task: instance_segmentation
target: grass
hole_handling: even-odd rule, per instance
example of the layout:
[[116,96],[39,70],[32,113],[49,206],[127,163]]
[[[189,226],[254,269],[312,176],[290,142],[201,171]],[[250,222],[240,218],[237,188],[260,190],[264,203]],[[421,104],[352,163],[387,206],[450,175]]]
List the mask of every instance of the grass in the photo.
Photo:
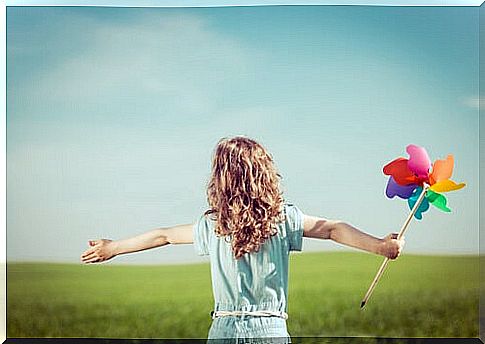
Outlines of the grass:
[[[478,337],[479,271],[477,257],[455,256],[423,256],[403,255],[396,261],[391,262],[366,307],[360,310],[360,302],[381,262],[381,257],[367,254],[334,252],[330,253],[304,253],[291,255],[288,314],[288,331],[293,336],[368,336],[391,337]],[[8,263],[7,268],[7,337],[92,337],[117,338],[206,338],[211,321],[209,314],[213,305],[209,264],[162,266],[127,266],[110,264],[88,265],[29,263]]]

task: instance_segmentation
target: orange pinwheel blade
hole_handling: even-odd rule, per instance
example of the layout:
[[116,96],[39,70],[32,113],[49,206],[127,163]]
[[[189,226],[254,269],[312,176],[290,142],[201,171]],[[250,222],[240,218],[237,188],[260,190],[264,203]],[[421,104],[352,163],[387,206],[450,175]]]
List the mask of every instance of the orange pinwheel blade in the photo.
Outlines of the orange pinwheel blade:
[[460,183],[458,184],[451,180],[447,179],[448,180],[442,180],[432,185],[429,189],[435,192],[446,192],[451,191],[458,190],[464,187],[466,183]]
[[438,182],[451,178],[453,170],[454,160],[453,155],[449,154],[445,160],[436,160],[433,164],[432,172],[429,177],[430,184],[432,185]]

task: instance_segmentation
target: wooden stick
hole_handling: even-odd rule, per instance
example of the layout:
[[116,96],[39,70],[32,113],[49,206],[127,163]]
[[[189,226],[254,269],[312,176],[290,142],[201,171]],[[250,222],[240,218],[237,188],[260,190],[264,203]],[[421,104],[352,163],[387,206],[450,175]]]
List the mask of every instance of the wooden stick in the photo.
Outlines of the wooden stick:
[[[425,186],[422,191],[419,197],[407,218],[400,230],[398,237],[398,241],[402,238],[404,234],[407,229],[410,222],[423,200],[429,187],[430,186]],[[385,270],[390,259],[386,257],[383,262],[368,290],[364,298],[361,303],[361,308],[363,308],[370,297],[374,289],[381,277],[384,271]]]

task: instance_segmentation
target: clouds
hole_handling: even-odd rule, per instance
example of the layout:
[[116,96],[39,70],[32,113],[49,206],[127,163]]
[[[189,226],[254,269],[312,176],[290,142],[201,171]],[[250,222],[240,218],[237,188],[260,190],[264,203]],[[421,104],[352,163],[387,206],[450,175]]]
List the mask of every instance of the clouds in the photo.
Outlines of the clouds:
[[[154,13],[144,12],[133,20],[119,22],[96,20],[90,17],[74,16],[71,25],[83,29],[68,35],[64,39],[72,40],[70,47],[75,47],[79,53],[71,54],[61,48],[56,51],[64,59],[55,58],[55,63],[50,64],[34,76],[35,79],[16,85],[19,92],[13,95],[12,101],[30,115],[34,113],[50,116],[57,114],[64,116],[77,115],[82,111],[106,116],[112,111],[124,114],[142,109],[160,116],[206,114],[213,110],[218,99],[216,90],[228,79],[242,78],[249,67],[249,59],[246,52],[235,39],[210,29],[207,21],[193,14],[168,14],[158,11]],[[13,42],[15,46],[14,58],[21,57],[23,47],[20,42]],[[51,48],[56,49],[53,42]]]
[[479,97],[474,96],[470,96],[470,97],[463,98],[462,103],[468,107],[476,109],[485,109],[485,96]]

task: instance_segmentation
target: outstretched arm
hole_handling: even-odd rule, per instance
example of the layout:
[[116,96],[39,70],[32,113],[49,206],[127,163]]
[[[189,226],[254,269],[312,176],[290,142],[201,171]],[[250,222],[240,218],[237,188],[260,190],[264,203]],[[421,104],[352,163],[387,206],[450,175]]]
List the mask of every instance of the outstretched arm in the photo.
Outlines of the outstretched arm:
[[140,251],[163,246],[170,244],[186,244],[193,243],[193,239],[192,224],[188,224],[165,228],[158,228],[130,238],[115,241],[107,239],[91,240],[89,242],[90,248],[82,254],[81,259],[82,263],[94,263],[106,261],[118,255],[127,253]]
[[399,255],[404,244],[404,239],[397,240],[398,233],[392,233],[381,239],[368,234],[342,221],[325,219],[326,218],[304,215],[304,236],[310,238],[329,239],[341,244],[370,252],[385,256],[391,259],[396,259]]

